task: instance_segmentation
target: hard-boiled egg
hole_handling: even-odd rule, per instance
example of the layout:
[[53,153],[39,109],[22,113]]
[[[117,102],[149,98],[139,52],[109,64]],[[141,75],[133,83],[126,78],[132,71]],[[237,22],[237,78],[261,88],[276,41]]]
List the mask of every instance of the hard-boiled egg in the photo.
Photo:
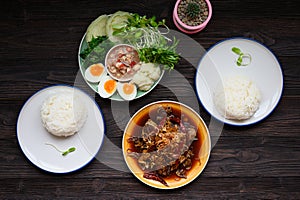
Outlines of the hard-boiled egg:
[[114,94],[117,88],[117,81],[108,76],[104,76],[101,80],[99,84],[98,85],[98,92],[100,96],[104,98],[108,98]]
[[85,78],[90,82],[95,83],[100,82],[101,78],[105,75],[105,67],[100,63],[96,63],[98,64],[94,64],[88,67],[85,72]]
[[133,83],[123,83],[119,82],[117,86],[117,90],[119,94],[123,99],[128,101],[132,100],[136,97],[137,93],[137,89],[135,84]]

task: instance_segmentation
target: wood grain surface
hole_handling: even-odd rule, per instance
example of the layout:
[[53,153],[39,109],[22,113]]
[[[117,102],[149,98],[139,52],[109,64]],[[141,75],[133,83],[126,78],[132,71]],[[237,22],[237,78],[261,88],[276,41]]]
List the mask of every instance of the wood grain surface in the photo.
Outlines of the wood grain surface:
[[[77,55],[80,42],[90,22],[101,14],[108,14],[121,10],[149,16],[155,15],[159,19],[165,18],[170,29],[177,30],[172,20],[172,12],[176,0],[147,1],[143,0],[129,1],[125,0],[79,1],[55,0],[48,1],[32,0],[11,0],[2,2],[0,8],[0,45],[1,66],[0,81],[0,199],[205,199],[300,199],[300,63],[299,59],[300,49],[300,19],[298,1],[294,0],[281,1],[241,0],[212,0],[213,12],[212,19],[206,28],[201,32],[190,36],[206,49],[218,42],[231,37],[245,37],[254,39],[266,45],[276,56],[280,62],[284,78],[284,88],[282,97],[276,109],[264,120],[251,126],[239,127],[224,125],[220,138],[212,136],[212,140],[216,142],[207,166],[201,175],[191,183],[181,188],[169,191],[154,189],[140,182],[129,172],[123,159],[121,149],[123,130],[128,120],[128,113],[123,113],[122,103],[114,103],[93,93],[84,82],[78,68]],[[65,84],[78,86],[94,97],[101,108],[106,122],[105,140],[96,158],[85,167],[72,173],[60,175],[45,172],[33,165],[25,156],[19,146],[16,134],[16,126],[18,115],[25,101],[37,91],[53,84]],[[183,99],[186,104],[196,107],[206,123],[210,123],[212,119],[199,102],[195,94],[194,80],[196,69],[183,58],[176,67],[178,73],[170,73],[164,77],[161,84],[143,98],[131,102],[127,105],[129,114],[134,114],[137,110],[151,102],[164,99],[176,100]],[[178,80],[184,78],[188,80],[186,84],[178,85]],[[169,89],[175,89],[177,96]]]

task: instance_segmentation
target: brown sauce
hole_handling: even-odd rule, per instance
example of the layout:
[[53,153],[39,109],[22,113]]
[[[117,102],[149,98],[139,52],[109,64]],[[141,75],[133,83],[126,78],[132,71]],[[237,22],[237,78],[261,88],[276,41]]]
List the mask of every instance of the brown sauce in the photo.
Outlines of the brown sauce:
[[[170,105],[172,108],[172,114],[179,118],[183,121],[186,122],[186,121],[192,125],[196,128],[197,136],[196,136],[198,140],[193,141],[191,145],[193,148],[194,157],[192,158],[192,162],[191,169],[187,171],[187,179],[189,176],[189,172],[198,167],[202,164],[199,158],[201,147],[206,133],[202,133],[201,129],[197,127],[202,126],[199,121],[200,120],[193,115],[192,116],[188,113],[184,111],[182,113],[181,107],[179,106],[174,106]],[[130,134],[132,138],[133,136],[137,137],[141,137],[141,134],[143,126],[144,126],[148,119],[152,119],[153,121],[157,122],[156,117],[157,119],[157,106],[155,105],[150,108],[148,112],[141,112],[136,118],[135,117],[133,122],[135,125]],[[180,178],[173,172],[172,174],[166,177],[162,177],[167,182],[170,180],[180,180]],[[131,152],[138,152],[135,148],[133,143],[130,143],[130,144],[129,148]],[[138,163],[136,159],[135,160],[135,164],[138,165]],[[165,104],[167,105],[163,105],[164,107],[169,105]]]

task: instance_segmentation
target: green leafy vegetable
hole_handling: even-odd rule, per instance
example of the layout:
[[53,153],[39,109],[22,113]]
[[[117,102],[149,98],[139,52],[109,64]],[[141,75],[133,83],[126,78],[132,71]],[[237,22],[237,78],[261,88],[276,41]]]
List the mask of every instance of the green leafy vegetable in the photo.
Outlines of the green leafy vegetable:
[[106,36],[106,26],[109,16],[104,14],[100,16],[93,21],[92,22],[88,27],[86,33],[85,41],[89,42],[91,41],[93,37],[104,36]]
[[87,55],[84,59],[85,59],[83,64],[84,68],[86,68],[92,64],[99,63],[104,63],[105,58],[106,54],[110,48],[111,48],[116,44],[114,43],[108,39],[107,39],[105,40],[104,40],[100,43],[96,45],[96,43],[92,44],[95,45]]
[[70,153],[75,151],[77,149],[74,147],[70,147],[68,150],[64,151],[63,151],[59,149],[54,145],[50,143],[44,143],[47,145],[51,146],[56,150],[59,152],[64,156],[65,156]]
[[248,53],[243,53],[239,48],[235,47],[234,48],[233,46],[232,51],[239,56],[236,61],[236,64],[239,66],[246,66],[250,64],[252,59],[250,54]]
[[81,54],[80,52],[80,57],[84,59],[94,50],[94,48],[98,46],[99,44],[108,39],[107,36],[97,36],[99,37],[94,38],[96,37],[92,37],[92,39],[89,43],[88,41],[88,47],[85,49],[84,50]]
[[117,35],[121,33],[125,33],[129,31],[129,32],[134,30],[138,28],[143,28],[152,27],[156,28],[160,26],[165,26],[165,20],[158,21],[156,20],[156,16],[152,16],[152,17],[148,19],[146,16],[140,16],[139,14],[135,13],[129,18],[128,17],[127,23],[123,24],[116,25],[113,27],[115,30],[113,33],[113,35]]
[[141,61],[143,61],[147,63],[151,62],[152,63],[158,63],[164,65],[168,69],[174,69],[175,64],[177,64],[179,60],[180,57],[179,56],[176,52],[166,49],[160,48],[143,48],[138,50],[139,56]]

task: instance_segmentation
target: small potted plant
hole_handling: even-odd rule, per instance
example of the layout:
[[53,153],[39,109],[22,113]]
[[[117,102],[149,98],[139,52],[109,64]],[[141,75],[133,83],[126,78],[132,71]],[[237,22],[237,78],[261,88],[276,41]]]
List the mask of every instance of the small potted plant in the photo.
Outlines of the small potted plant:
[[193,34],[198,32],[205,28],[209,21],[210,21],[212,14],[212,8],[211,4],[209,0],[177,0],[177,1],[174,8],[173,15],[173,20],[178,29],[188,34]]

